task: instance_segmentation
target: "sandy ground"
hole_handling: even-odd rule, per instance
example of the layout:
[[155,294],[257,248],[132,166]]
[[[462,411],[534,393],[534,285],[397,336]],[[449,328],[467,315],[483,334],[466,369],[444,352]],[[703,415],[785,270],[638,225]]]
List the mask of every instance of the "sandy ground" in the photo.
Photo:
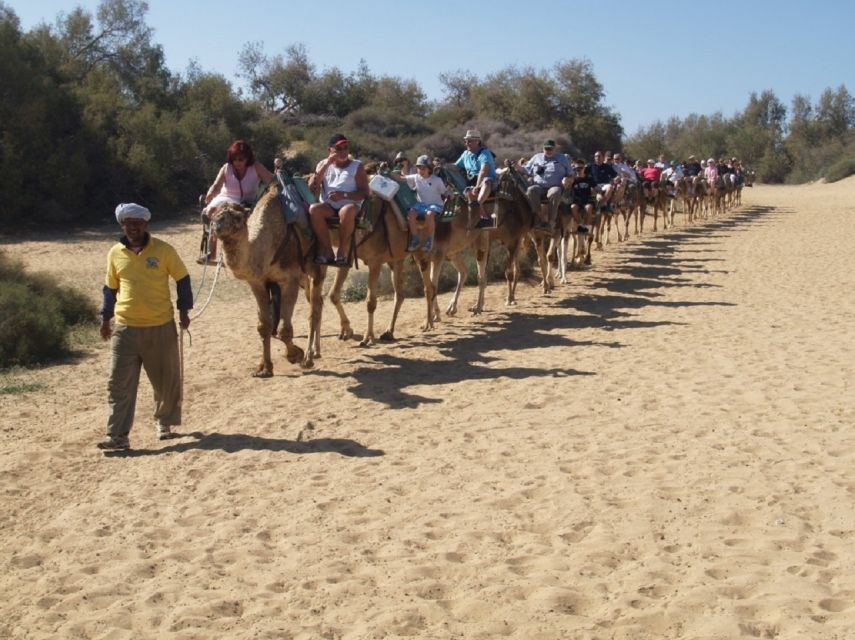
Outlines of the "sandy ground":
[[[409,299],[403,308],[395,342],[366,349],[337,341],[337,322],[326,305],[323,357],[309,373],[286,363],[282,344],[275,345],[276,377],[264,381],[248,377],[258,355],[253,303],[244,284],[226,276],[186,345],[185,437],[162,444],[155,439],[149,386],[142,384],[131,455],[107,457],[94,448],[106,421],[107,345],[94,344],[72,362],[17,376],[40,390],[0,397],[0,569],[0,638],[332,638],[705,639],[759,638],[843,640],[855,637],[855,432],[855,321],[854,180],[839,184],[745,189],[745,206],[719,220],[638,237],[594,255],[595,266],[544,298],[533,282],[522,286],[519,306],[507,310],[501,284],[490,285],[486,314],[444,320],[431,335],[419,332],[423,304]],[[4,242],[1,248],[98,296],[105,256],[115,230],[107,226],[61,239],[41,235]],[[160,224],[153,231],[175,245],[190,264],[199,238],[195,224]],[[357,333],[365,327],[363,304],[348,306]],[[303,343],[306,307],[302,301],[296,315]],[[382,301],[377,316],[382,328],[391,303]],[[475,299],[470,287],[462,297],[463,309]]]

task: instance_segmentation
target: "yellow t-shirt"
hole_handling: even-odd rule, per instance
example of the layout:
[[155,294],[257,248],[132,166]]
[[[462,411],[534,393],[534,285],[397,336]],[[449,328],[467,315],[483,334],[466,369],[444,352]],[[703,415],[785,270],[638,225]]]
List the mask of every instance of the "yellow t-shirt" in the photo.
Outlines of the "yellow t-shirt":
[[107,263],[106,286],[112,289],[118,289],[115,310],[116,323],[136,327],[147,327],[164,325],[175,317],[168,284],[169,276],[177,282],[188,275],[187,269],[172,246],[149,235],[149,241],[138,255],[121,243],[114,245],[108,254]]

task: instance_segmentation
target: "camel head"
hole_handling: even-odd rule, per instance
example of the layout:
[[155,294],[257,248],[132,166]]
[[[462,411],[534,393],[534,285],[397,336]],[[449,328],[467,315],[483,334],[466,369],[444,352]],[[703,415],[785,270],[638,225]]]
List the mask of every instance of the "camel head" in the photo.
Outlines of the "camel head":
[[246,222],[251,211],[233,203],[225,203],[216,207],[210,215],[212,230],[218,238],[228,238],[234,236],[246,228]]

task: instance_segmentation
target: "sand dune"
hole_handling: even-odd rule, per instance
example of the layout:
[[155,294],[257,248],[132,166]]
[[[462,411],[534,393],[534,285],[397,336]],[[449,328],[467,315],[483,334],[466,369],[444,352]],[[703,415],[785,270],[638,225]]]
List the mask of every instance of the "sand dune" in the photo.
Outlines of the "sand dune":
[[[259,381],[248,376],[259,355],[252,302],[244,284],[225,276],[186,346],[185,437],[162,444],[154,438],[149,387],[142,385],[130,455],[105,457],[93,446],[105,430],[108,348],[99,344],[69,363],[18,376],[44,387],[26,394],[1,395],[0,638],[340,638],[697,639],[759,638],[843,640],[855,637],[855,475],[855,340],[855,263],[853,259],[855,180],[829,185],[745,189],[745,206],[719,220],[638,237],[594,255],[595,266],[544,297],[534,282],[520,287],[519,306],[505,309],[500,284],[490,286],[484,316],[446,319],[430,335],[419,332],[423,303],[405,302],[396,342],[363,349],[338,341],[335,315],[327,304],[323,332],[323,357],[309,373],[286,363],[281,345],[275,347],[276,377]],[[2,244],[34,269],[50,271],[98,296],[112,226],[63,238],[35,235]],[[153,228],[191,263],[199,237],[195,224],[156,223]],[[362,304],[348,306],[357,332],[365,326]],[[305,336],[305,303],[300,301],[297,328]],[[377,322],[386,323],[390,304],[381,301]],[[463,307],[476,296],[467,288]]]

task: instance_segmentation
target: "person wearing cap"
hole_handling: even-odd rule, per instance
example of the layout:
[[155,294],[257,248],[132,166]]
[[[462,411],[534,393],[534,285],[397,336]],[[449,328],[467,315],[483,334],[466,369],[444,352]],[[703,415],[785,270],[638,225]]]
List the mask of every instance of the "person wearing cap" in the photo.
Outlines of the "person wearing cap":
[[666,158],[665,153],[660,153],[657,160],[655,163],[655,166],[664,172],[664,171],[670,167],[670,165]]
[[[204,198],[205,206],[202,213],[203,224],[208,224],[212,210],[223,203],[250,205],[255,203],[260,182],[269,183],[274,179],[273,174],[257,161],[250,145],[243,140],[235,140],[227,150],[227,161],[220,169],[214,181],[209,188]],[[208,237],[208,253],[196,259],[198,264],[216,261],[217,239],[213,234]]]
[[[328,145],[329,156],[316,165],[316,170],[309,180],[310,188],[320,188],[320,202],[311,205],[309,212],[313,229],[318,240],[318,249],[315,263],[343,267],[348,265],[348,252],[361,204],[369,195],[369,183],[366,171],[361,162],[350,157],[349,140],[341,133],[331,136]],[[338,253],[334,256],[329,228],[327,224],[327,217],[337,217],[339,222],[339,240]]]
[[[530,179],[531,184],[526,191],[532,210],[540,221],[539,228],[552,229],[555,223],[559,203],[565,188],[569,188],[572,183],[573,170],[566,155],[556,151],[556,142],[552,139],[546,139],[543,145],[543,151],[534,155],[524,164],[518,163],[517,168]],[[547,212],[543,211],[542,203],[546,198]]]
[[124,234],[108,253],[106,279],[103,294],[100,334],[104,340],[111,340],[112,361],[108,385],[109,416],[107,423],[107,439],[97,445],[101,450],[129,449],[129,435],[133,422],[141,367],[145,369],[154,391],[156,435],[163,440],[173,436],[172,427],[181,424],[182,397],[177,334],[168,282],[171,277],[176,283],[178,308],[181,328],[186,329],[190,324],[189,311],[194,305],[189,273],[173,246],[148,234],[147,226],[151,216],[149,209],[137,204],[119,204],[114,212]]
[[447,193],[447,187],[441,178],[433,175],[433,168],[431,160],[428,155],[422,155],[417,158],[415,166],[417,174],[403,176],[409,187],[416,191],[418,201],[407,211],[407,218],[410,234],[410,238],[407,251],[412,252],[419,248],[420,242],[417,226],[417,220],[424,220],[427,236],[424,243],[421,247],[423,251],[430,252],[434,241],[435,223],[435,216],[442,213],[444,205],[444,198]]
[[484,203],[488,198],[497,179],[496,168],[493,153],[483,145],[480,132],[474,129],[467,131],[464,137],[466,148],[458,159],[455,164],[466,172],[470,187],[465,191],[470,202],[477,202],[480,217],[474,228],[479,229],[491,227],[492,223],[484,207]]
[[396,155],[393,162],[396,171],[400,173],[401,176],[414,175],[415,171],[411,166],[410,161],[406,156],[403,151],[399,151]]

